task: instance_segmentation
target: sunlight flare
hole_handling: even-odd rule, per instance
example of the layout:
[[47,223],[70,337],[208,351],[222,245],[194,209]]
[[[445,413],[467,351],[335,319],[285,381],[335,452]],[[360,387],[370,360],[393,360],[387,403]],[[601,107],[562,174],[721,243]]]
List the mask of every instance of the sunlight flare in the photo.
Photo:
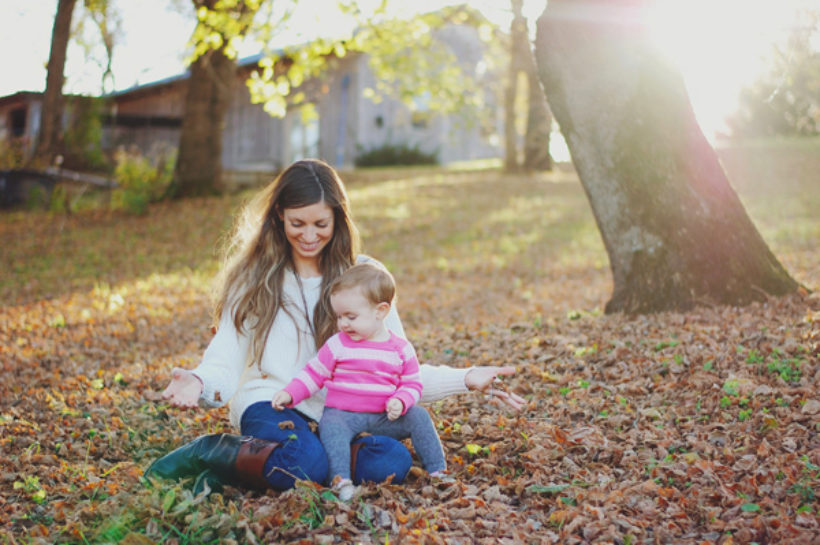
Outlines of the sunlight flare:
[[646,20],[651,36],[660,49],[682,72],[699,121],[708,138],[713,138],[716,132],[725,129],[725,118],[736,109],[739,91],[750,84],[766,70],[774,44],[783,39],[796,20],[798,10],[806,4],[803,0],[785,0],[781,2],[751,2],[740,0],[654,0],[646,12]]

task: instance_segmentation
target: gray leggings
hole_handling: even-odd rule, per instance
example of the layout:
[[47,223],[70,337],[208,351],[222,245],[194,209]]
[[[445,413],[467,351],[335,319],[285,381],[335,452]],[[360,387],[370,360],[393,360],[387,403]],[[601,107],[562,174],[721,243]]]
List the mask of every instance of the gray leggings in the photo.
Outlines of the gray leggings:
[[442,447],[432,421],[427,411],[418,405],[413,405],[404,415],[393,421],[388,420],[386,413],[361,413],[326,407],[319,423],[319,436],[328,457],[331,480],[337,475],[350,480],[350,444],[356,435],[362,432],[387,436],[400,440],[410,437],[415,451],[421,459],[424,468],[430,473],[447,469]]

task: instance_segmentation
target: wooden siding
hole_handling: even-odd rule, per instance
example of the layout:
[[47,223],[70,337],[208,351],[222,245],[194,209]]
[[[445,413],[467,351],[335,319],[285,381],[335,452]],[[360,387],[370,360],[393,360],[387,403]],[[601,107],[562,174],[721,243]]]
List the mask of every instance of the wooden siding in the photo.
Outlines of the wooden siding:
[[[227,182],[252,183],[268,179],[293,160],[309,155],[316,156],[339,168],[351,168],[360,151],[389,144],[415,145],[427,152],[437,152],[441,163],[480,158],[499,157],[503,154],[499,146],[489,144],[478,126],[471,125],[456,116],[430,114],[422,124],[403,103],[386,97],[378,103],[364,97],[364,89],[375,88],[375,79],[365,54],[350,54],[332,62],[333,68],[319,80],[305,83],[314,99],[319,121],[304,124],[298,110],[291,111],[284,119],[270,117],[259,104],[251,104],[249,91],[244,82],[252,68],[250,64],[241,67],[237,74],[237,82],[226,117],[223,138],[223,167]],[[106,116],[103,137],[104,149],[113,149],[119,146],[136,146],[146,154],[178,145],[188,74],[178,76],[113,94],[108,97],[113,104]],[[39,123],[40,93],[20,93],[0,98],[0,136],[11,131],[11,111],[23,103],[27,109],[26,137],[34,141]],[[481,58],[482,45],[474,28],[458,27],[441,33],[440,37],[466,66],[474,66]]]

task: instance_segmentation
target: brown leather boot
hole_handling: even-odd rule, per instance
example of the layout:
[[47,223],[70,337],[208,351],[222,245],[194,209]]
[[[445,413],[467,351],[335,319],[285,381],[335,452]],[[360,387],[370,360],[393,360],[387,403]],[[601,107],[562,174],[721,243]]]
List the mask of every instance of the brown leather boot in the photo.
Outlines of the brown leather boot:
[[144,474],[145,477],[158,477],[177,480],[188,477],[198,476],[194,489],[197,494],[207,482],[212,491],[224,484],[245,488],[263,490],[269,486],[263,475],[265,461],[280,444],[279,443],[246,436],[240,436],[228,434],[212,434],[200,437],[189,443],[154,461]]

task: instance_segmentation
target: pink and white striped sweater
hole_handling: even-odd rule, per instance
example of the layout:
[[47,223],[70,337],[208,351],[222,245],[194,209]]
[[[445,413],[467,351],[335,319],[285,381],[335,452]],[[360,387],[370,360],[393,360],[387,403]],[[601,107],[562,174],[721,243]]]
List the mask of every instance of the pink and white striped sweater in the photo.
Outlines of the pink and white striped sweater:
[[404,404],[403,414],[420,399],[422,388],[418,360],[413,346],[406,340],[390,332],[390,340],[377,342],[367,340],[355,341],[342,331],[330,338],[319,350],[316,356],[308,361],[304,369],[283,389],[293,397],[292,407],[327,386],[326,406],[354,412],[384,412],[388,401],[396,397]]

